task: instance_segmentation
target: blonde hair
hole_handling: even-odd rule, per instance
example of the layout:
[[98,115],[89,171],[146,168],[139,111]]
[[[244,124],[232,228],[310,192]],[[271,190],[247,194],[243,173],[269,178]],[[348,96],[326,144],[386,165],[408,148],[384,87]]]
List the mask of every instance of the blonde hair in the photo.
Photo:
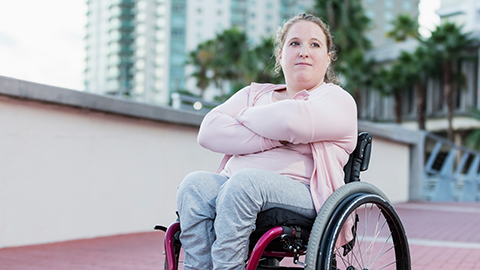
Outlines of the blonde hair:
[[[300,21],[307,21],[312,22],[316,24],[321,28],[325,35],[326,39],[327,50],[331,55],[331,60],[332,62],[336,60],[336,56],[335,45],[334,47],[332,36],[326,23],[319,18],[315,16],[310,14],[303,13],[295,16],[291,18],[283,24],[283,27],[279,28],[276,35],[275,44],[274,54],[276,59],[275,67],[274,71],[278,74],[280,73],[281,69],[279,54],[285,42],[286,36],[292,25]],[[328,66],[323,80],[327,83],[332,83],[339,84],[339,81],[331,67],[332,66]]]

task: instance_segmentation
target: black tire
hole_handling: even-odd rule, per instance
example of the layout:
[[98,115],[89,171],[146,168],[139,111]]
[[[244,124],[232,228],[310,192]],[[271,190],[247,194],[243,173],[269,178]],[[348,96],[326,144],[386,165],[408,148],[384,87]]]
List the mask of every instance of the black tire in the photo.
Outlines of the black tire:
[[[320,211],[315,221],[309,241],[306,259],[307,269],[395,269],[399,270],[410,269],[410,259],[408,243],[403,226],[397,214],[385,195],[379,189],[372,185],[364,182],[354,182],[340,188],[329,197]],[[344,230],[342,230],[343,226],[349,218],[355,225],[356,236],[350,251],[345,254],[345,241],[341,241]],[[371,221],[378,222],[372,227]],[[378,240],[385,240],[379,244]],[[385,238],[382,234],[386,234]]]

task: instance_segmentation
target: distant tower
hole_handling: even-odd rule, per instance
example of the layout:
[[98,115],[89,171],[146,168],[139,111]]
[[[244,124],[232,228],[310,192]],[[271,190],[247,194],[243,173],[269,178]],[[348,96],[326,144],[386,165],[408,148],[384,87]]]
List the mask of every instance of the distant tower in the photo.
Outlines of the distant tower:
[[168,67],[165,63],[164,59],[169,51],[165,43],[169,38],[169,24],[165,22],[169,13],[169,0],[88,0],[87,20],[85,86],[87,92],[125,97],[138,101],[159,104],[167,104],[169,99],[168,86],[164,82],[167,77]]

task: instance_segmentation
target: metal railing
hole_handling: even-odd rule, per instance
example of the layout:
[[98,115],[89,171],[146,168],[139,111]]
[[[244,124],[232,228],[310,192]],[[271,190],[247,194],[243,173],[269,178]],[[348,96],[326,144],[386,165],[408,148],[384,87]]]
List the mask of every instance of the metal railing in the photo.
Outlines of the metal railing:
[[425,200],[436,201],[465,201],[476,202],[480,201],[480,152],[464,147],[456,145],[454,143],[443,138],[432,134],[427,134],[425,140],[425,150],[426,158],[424,170],[423,197]]

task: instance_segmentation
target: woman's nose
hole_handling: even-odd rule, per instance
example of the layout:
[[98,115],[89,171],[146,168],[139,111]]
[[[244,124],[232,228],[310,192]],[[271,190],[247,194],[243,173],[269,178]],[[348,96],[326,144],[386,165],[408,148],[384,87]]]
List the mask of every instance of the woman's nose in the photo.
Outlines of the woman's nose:
[[305,58],[309,56],[308,49],[304,47],[302,48],[301,49],[299,53],[299,55],[301,58]]

